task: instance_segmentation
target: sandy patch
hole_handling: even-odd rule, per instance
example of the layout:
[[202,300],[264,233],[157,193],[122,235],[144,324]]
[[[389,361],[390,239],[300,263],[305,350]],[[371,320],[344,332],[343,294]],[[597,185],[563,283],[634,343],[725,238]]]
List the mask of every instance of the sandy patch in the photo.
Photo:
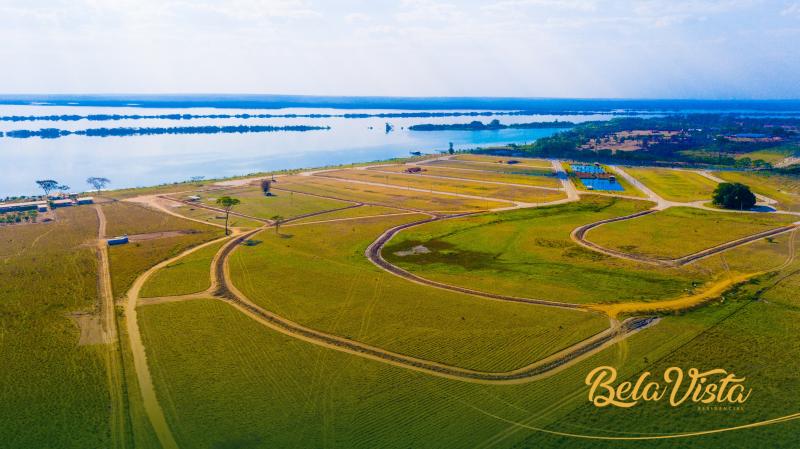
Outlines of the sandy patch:
[[401,257],[423,254],[427,254],[431,252],[428,248],[423,245],[417,245],[410,249],[411,250],[401,251],[395,252],[394,254]]

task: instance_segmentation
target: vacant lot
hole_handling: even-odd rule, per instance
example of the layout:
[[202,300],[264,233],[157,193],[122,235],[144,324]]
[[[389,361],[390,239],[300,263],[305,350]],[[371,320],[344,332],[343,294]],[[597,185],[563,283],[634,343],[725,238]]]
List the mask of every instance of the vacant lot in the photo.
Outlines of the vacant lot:
[[185,234],[109,247],[109,259],[114,295],[119,298],[124,295],[137,276],[163,260],[170,258],[191,247],[222,236],[224,231],[216,227],[186,220],[135,204],[123,202],[108,203],[102,206],[108,221],[107,230],[109,235],[150,233],[168,231],[185,231]]
[[56,222],[0,228],[0,352],[0,446],[19,449],[53,447],[68,448],[111,447],[112,443],[109,415],[110,400],[103,356],[106,346],[78,346],[80,331],[69,315],[75,312],[94,312],[97,301],[97,260],[94,244],[97,234],[97,215],[93,207],[77,207],[58,210]]
[[425,166],[455,169],[461,170],[480,171],[491,172],[500,174],[534,176],[546,176],[553,174],[552,164],[548,162],[547,166],[513,165],[494,163],[475,162],[459,160],[433,160],[424,163]]
[[238,248],[232,257],[230,267],[234,283],[248,297],[266,309],[310,327],[389,349],[393,351],[464,367],[489,370],[508,370],[522,366],[596,333],[608,326],[607,320],[597,315],[561,309],[493,301],[422,286],[397,277],[375,267],[364,256],[365,248],[386,229],[398,224],[419,220],[421,216],[402,216],[361,220],[357,223],[340,222],[285,228],[280,236],[270,230],[253,237],[263,242],[258,245]]
[[[662,358],[648,357],[652,364],[646,369],[658,377],[668,367],[698,367],[701,371],[720,367],[746,380],[745,385],[753,391],[742,408],[734,411],[697,410],[695,403],[673,407],[659,403],[645,403],[629,409],[610,408],[600,413],[579,409],[565,417],[556,427],[592,429],[602,434],[613,435],[636,433],[662,433],[667,422],[671,432],[701,430],[731,427],[781,417],[800,409],[800,397],[786,392],[800,389],[800,379],[790,374],[800,369],[800,346],[795,342],[787,343],[787,336],[794,334],[800,311],[771,302],[776,298],[765,292],[760,302],[756,291],[772,284],[772,281],[763,281],[758,285],[750,286],[733,295],[727,295],[725,304],[714,304],[691,314],[700,317],[716,315],[720,318],[715,326],[710,326],[701,334]],[[800,423],[794,421],[761,428],[686,439],[692,447],[719,447],[760,448],[768,441],[793,441],[800,428]],[[619,447],[619,444],[574,441],[569,447],[605,448]],[[646,447],[665,448],[675,447],[675,440],[648,442]],[[636,380],[638,375],[619,379]]]
[[[493,163],[498,165],[515,166],[544,167],[551,168],[551,162],[547,160],[543,159],[520,157],[510,157],[486,155],[474,154],[461,154],[454,156],[453,159],[461,161],[484,162]],[[517,164],[507,164],[507,162],[512,160],[520,162]]]
[[281,188],[351,200],[369,202],[389,207],[407,208],[430,211],[465,212],[477,211],[503,207],[511,207],[511,203],[486,200],[482,200],[404,190],[403,188],[384,187],[351,183],[345,181],[327,178],[311,177],[295,177],[282,180]]
[[715,175],[729,182],[739,182],[749,186],[755,192],[769,197],[779,202],[778,208],[785,210],[797,212],[800,211],[800,178],[793,176],[772,174],[763,172],[714,172]]
[[690,254],[750,235],[796,222],[798,217],[775,214],[740,214],[702,210],[691,208],[674,207],[662,211],[633,219],[606,224],[593,229],[585,236],[588,240],[605,247],[633,254],[659,258],[676,258]]
[[[481,170],[482,166],[475,166],[474,168],[464,169],[454,168],[431,164],[427,164],[420,166],[424,171],[419,174],[410,174],[409,176],[427,175],[461,179],[486,181],[542,187],[556,188],[561,187],[561,184],[552,171],[543,171],[533,174],[509,174],[497,171]],[[409,166],[394,166],[392,167],[377,167],[371,170],[378,171],[388,171],[398,173],[403,173]]]
[[393,174],[377,172],[366,170],[340,170],[342,171],[327,172],[323,176],[343,179],[347,179],[393,185],[400,189],[407,187],[438,192],[445,192],[532,203],[548,202],[567,197],[563,192],[541,189],[533,187],[490,184],[458,179],[445,179],[404,174]]
[[[225,225],[225,216],[224,212],[217,212],[201,207],[188,205],[170,201],[165,203],[165,207],[174,212],[185,217],[200,220],[212,224],[223,226]],[[246,218],[235,215],[230,215],[228,223],[230,227],[253,228],[263,226],[264,222]]]
[[[605,429],[633,432],[664,432],[664,409],[661,403],[640,405],[632,410],[615,410],[615,427],[607,426],[604,416],[612,410],[599,411],[586,400],[585,375],[596,366],[610,365],[619,369],[620,378],[629,379],[641,371],[659,369],[668,359],[688,366],[713,367],[700,359],[707,351],[718,351],[714,366],[730,367],[721,357],[732,357],[730,346],[715,339],[717,347],[692,344],[705,330],[729,316],[740,303],[717,304],[686,315],[664,318],[659,324],[552,377],[520,385],[496,386],[478,385],[433,377],[312,345],[269,330],[221,302],[211,299],[149,306],[141,309],[139,315],[157,390],[175,436],[182,447],[212,448],[236,446],[271,447],[397,448],[418,447],[598,447],[603,443],[549,435],[523,426],[575,433],[603,434]],[[763,436],[786,439],[797,427],[789,423],[762,430],[746,430],[720,435],[713,446],[763,448]],[[714,428],[717,420],[735,419],[742,423],[753,414],[689,413],[685,407],[675,410],[680,426],[669,426],[669,430]],[[757,340],[756,352],[744,352],[759,370],[772,370],[773,385],[785,385],[776,375],[791,373],[773,362],[755,363],[770,353],[761,339]],[[767,409],[746,407],[746,412],[762,413],[792,406],[793,396],[778,398],[771,395],[786,391],[759,384],[760,402],[781,399]],[[744,332],[734,338],[735,346],[747,339]],[[736,368],[737,375],[748,376],[753,370]],[[675,440],[669,440],[661,446],[674,448]]]
[[630,168],[626,167],[623,169],[666,200],[680,202],[689,202],[703,200],[711,200],[712,194],[717,185],[717,183],[696,173],[679,170],[651,168]]
[[[680,294],[693,280],[699,281],[707,275],[688,269],[681,271],[660,269],[605,256],[581,247],[571,240],[570,233],[578,226],[607,218],[626,215],[649,208],[653,203],[608,197],[586,196],[579,202],[555,206],[504,212],[435,222],[400,232],[382,252],[385,258],[421,276],[456,285],[462,285],[482,290],[566,302],[615,302],[623,298],[631,298],[652,300]],[[429,248],[429,253],[404,256],[400,257],[394,253],[408,250],[419,245]]]
[[164,267],[151,276],[142,288],[140,296],[145,297],[173,296],[189,294],[204,291],[210,287],[210,271],[212,259],[225,242],[219,242],[204,247]]
[[[242,214],[264,219],[269,219],[275,215],[279,215],[287,218],[310,213],[336,209],[351,205],[351,203],[329,199],[278,191],[273,192],[274,196],[265,196],[259,187],[245,187],[209,192],[202,196],[203,203],[213,207],[218,207],[215,203],[216,199],[222,196],[229,196],[239,199],[242,203],[234,207],[233,211]],[[281,183],[275,183],[275,187],[280,187]]]

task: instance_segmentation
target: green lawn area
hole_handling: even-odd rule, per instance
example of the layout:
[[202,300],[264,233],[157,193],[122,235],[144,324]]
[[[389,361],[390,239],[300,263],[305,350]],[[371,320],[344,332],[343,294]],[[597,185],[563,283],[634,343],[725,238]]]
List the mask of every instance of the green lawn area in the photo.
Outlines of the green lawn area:
[[[529,174],[512,174],[511,171],[507,172],[503,172],[492,170],[483,170],[484,165],[474,165],[468,169],[463,169],[441,166],[436,162],[420,166],[425,170],[418,175],[414,173],[408,176],[416,176],[423,175],[463,179],[495,182],[535,186],[540,187],[558,188],[562,185],[551,170],[543,169],[532,169],[536,171]],[[377,171],[388,171],[398,173],[403,173],[409,166],[394,166],[392,167],[377,167],[370,170]],[[449,162],[452,163],[459,164],[459,162]],[[487,168],[495,168],[492,165]]]
[[[503,161],[503,165],[511,166],[545,167],[550,168],[552,166],[549,160],[544,159],[521,157],[511,157],[476,154],[458,154],[453,157],[454,160],[462,161],[481,162],[496,163],[497,165],[501,165],[498,161]],[[506,162],[510,160],[514,160],[520,162],[517,164],[506,164]]]
[[100,448],[112,446],[109,411],[111,406],[104,360],[109,348],[105,345],[78,346],[80,331],[69,315],[74,312],[93,312],[97,301],[97,257],[94,245],[98,224],[96,212],[93,207],[77,207],[58,210],[56,222],[0,227],[0,362],[0,446],[7,448]]
[[[570,233],[578,226],[608,218],[626,215],[649,208],[653,203],[612,197],[586,196],[579,202],[532,209],[525,209],[435,222],[403,231],[384,248],[383,255],[388,260],[424,277],[451,284],[461,285],[481,290],[535,298],[578,303],[601,302],[616,302],[624,298],[650,300],[665,298],[680,294],[694,281],[700,282],[708,277],[706,272],[689,267],[679,270],[667,270],[610,257],[586,249],[571,241]],[[429,249],[430,253],[398,257],[395,252],[407,250],[420,244]]]
[[298,177],[283,179],[279,187],[313,194],[324,195],[356,201],[370,202],[388,207],[395,207],[408,208],[429,211],[464,212],[476,211],[511,206],[508,202],[475,199],[405,190],[401,188],[373,186],[369,185],[349,183],[344,181],[315,177]]
[[495,162],[474,162],[459,160],[433,160],[423,163],[427,167],[436,167],[444,169],[462,169],[459,171],[472,170],[501,174],[520,176],[529,176],[534,177],[551,175],[553,173],[552,164],[548,161],[546,165],[537,166],[500,164]]
[[789,145],[787,146],[783,146],[759,150],[746,153],[737,154],[734,158],[739,159],[747,157],[753,160],[762,160],[772,164],[778,163],[784,159],[797,153],[800,147]]
[[[725,428],[767,420],[795,413],[800,409],[800,397],[792,392],[800,390],[800,378],[794,375],[800,368],[800,347],[795,340],[797,323],[800,318],[800,310],[775,301],[784,296],[768,286],[774,285],[774,279],[744,288],[734,295],[727,295],[725,304],[714,304],[691,314],[697,317],[717,315],[718,323],[662,358],[650,357],[647,369],[657,377],[669,367],[680,367],[686,370],[693,366],[703,371],[721,368],[745,378],[745,386],[752,389],[752,393],[740,410],[697,410],[697,404],[690,403],[675,407],[663,402],[644,403],[628,409],[609,407],[601,412],[579,409],[563,418],[556,426],[591,429],[599,433],[618,435],[631,432],[654,433]],[[645,447],[662,448],[673,448],[678,441],[687,443],[689,447],[720,447],[757,448],[773,444],[777,447],[791,447],[800,428],[798,420],[751,430],[742,430],[694,438],[648,442]],[[618,448],[620,444],[586,441],[569,445],[580,448]],[[634,382],[639,376],[621,377]],[[759,296],[757,291],[766,287],[766,291]],[[798,270],[796,264],[791,271]]]
[[359,207],[325,213],[292,221],[289,225],[329,220],[354,218],[403,213],[408,213],[405,211],[388,207],[364,205]]
[[447,179],[401,174],[393,174],[377,172],[369,170],[340,170],[342,171],[327,172],[323,176],[341,179],[347,179],[393,185],[400,189],[408,187],[417,189],[471,195],[506,200],[510,200],[534,203],[548,202],[567,197],[563,192],[550,190],[540,189],[534,187],[480,183],[472,181],[453,178]]
[[405,354],[470,368],[488,370],[508,370],[526,365],[601,331],[608,326],[607,320],[599,315],[554,308],[494,301],[423,286],[392,275],[374,266],[364,256],[365,248],[385,230],[395,225],[418,220],[422,216],[402,216],[283,228],[283,238],[270,230],[253,237],[263,242],[259,245],[239,247],[230,259],[230,270],[234,283],[246,296],[266,309],[307,326]]
[[701,200],[710,200],[717,183],[696,173],[680,170],[653,168],[639,168],[623,167],[625,171],[666,200],[680,202],[689,202]]
[[[234,207],[233,211],[242,214],[265,219],[278,215],[288,218],[309,213],[337,209],[351,205],[351,203],[306,195],[296,194],[290,192],[274,191],[274,195],[266,197],[259,187],[231,188],[230,189],[208,192],[200,196],[203,203],[214,207],[218,207],[215,203],[216,199],[222,196],[229,196],[239,199],[242,203]],[[277,182],[274,187],[281,187],[283,183]]]
[[109,248],[109,261],[111,270],[112,286],[115,297],[122,297],[130,287],[135,278],[152,266],[162,261],[179,254],[186,249],[222,236],[224,231],[219,228],[176,217],[135,204],[124,202],[102,204],[107,220],[107,234],[112,235],[128,234],[132,235],[168,231],[185,231],[185,234],[134,242]]
[[739,182],[749,186],[755,192],[761,194],[778,201],[778,208],[784,210],[797,212],[800,211],[800,177],[787,175],[780,175],[767,172],[743,172],[723,171],[713,173],[717,176],[729,182]]
[[673,207],[665,210],[633,219],[606,224],[593,229],[586,235],[586,239],[604,247],[638,255],[668,259],[681,257],[737,239],[798,221],[798,217],[780,214],[761,214],[718,212],[682,207]]
[[153,274],[144,285],[141,291],[141,297],[175,296],[200,292],[210,288],[210,271],[212,259],[225,242],[224,241],[206,246],[170,264]]
[[[715,304],[683,316],[665,317],[660,323],[549,378],[525,384],[498,386],[473,384],[434,377],[305,343],[267,329],[221,301],[198,300],[141,307],[139,316],[156,389],[170,425],[181,447],[204,448],[236,447],[427,448],[462,447],[673,447],[677,444],[712,447],[761,448],[765,441],[790,441],[800,428],[797,422],[720,434],[712,437],[625,444],[553,436],[530,428],[585,434],[610,434],[604,428],[624,432],[669,432],[712,429],[728,423],[746,423],[780,409],[786,414],[796,410],[797,396],[785,393],[796,390],[797,348],[779,337],[794,316],[758,315],[768,305],[751,303],[749,313],[735,314],[742,301]],[[600,365],[616,366],[621,379],[631,379],[644,369],[657,373],[669,364],[704,369],[723,367],[747,378],[755,390],[743,413],[723,412],[699,413],[691,406],[670,410],[661,403],[649,403],[627,410],[597,409],[587,401],[586,373]]]
[[[186,205],[182,205],[178,203],[174,203],[166,205],[173,211],[185,217],[204,221],[210,224],[225,225],[225,214],[200,207]],[[254,228],[265,225],[260,221],[249,219],[235,215],[229,215],[229,227]]]

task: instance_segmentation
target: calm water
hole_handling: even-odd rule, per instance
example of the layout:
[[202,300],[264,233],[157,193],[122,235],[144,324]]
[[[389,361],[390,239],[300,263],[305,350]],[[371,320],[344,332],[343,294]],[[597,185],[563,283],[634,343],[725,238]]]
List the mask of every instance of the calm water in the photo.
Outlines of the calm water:
[[[26,139],[0,138],[0,154],[4,170],[0,180],[0,197],[37,193],[35,179],[51,178],[79,190],[88,189],[84,179],[90,176],[103,176],[112,180],[111,188],[145,186],[188,179],[193,176],[224,177],[280,169],[309,167],[369,161],[409,155],[410,151],[434,152],[447,149],[450,141],[459,149],[510,143],[525,143],[562,131],[558,129],[512,129],[474,132],[463,131],[412,132],[402,128],[421,123],[464,123],[474,120],[490,121],[493,117],[444,117],[392,119],[373,118],[361,119],[327,118],[257,119],[140,120],[57,122],[47,121],[25,122],[0,122],[0,131],[23,129],[59,128],[72,130],[102,127],[120,127],[224,125],[311,125],[332,127],[325,131],[260,133],[256,134],[174,135],[119,137],[69,136],[57,139]],[[276,114],[409,112],[385,110],[286,109],[268,110],[193,108],[169,109],[121,107],[19,106],[0,105],[0,115],[101,114],[137,114],[146,115],[179,113],[202,114],[270,113]],[[575,116],[509,116],[497,117],[502,123],[565,120],[576,122],[607,119],[612,116],[599,114]],[[386,121],[394,125],[394,132],[385,133]]]

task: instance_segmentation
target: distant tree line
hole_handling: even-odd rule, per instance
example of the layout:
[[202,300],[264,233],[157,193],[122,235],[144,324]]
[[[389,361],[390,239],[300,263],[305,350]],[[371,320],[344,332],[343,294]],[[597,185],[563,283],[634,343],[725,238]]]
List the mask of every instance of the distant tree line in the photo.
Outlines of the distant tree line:
[[453,124],[425,124],[411,125],[408,129],[414,131],[436,131],[453,130],[476,131],[489,130],[512,129],[535,129],[558,128],[570,128],[575,126],[575,123],[567,121],[541,122],[522,123],[510,124],[502,124],[496,119],[486,124],[480,121],[473,121],[469,123]]
[[174,127],[148,127],[132,128],[128,127],[112,128],[97,128],[81,130],[68,130],[52,128],[48,128],[37,130],[17,130],[5,132],[5,136],[12,138],[26,138],[39,137],[45,139],[51,139],[74,135],[94,137],[110,137],[171,134],[206,134],[255,133],[289,131],[300,132],[320,130],[329,130],[330,126],[308,126],[304,125],[282,126],[257,126],[234,125],[230,126],[196,126]]

